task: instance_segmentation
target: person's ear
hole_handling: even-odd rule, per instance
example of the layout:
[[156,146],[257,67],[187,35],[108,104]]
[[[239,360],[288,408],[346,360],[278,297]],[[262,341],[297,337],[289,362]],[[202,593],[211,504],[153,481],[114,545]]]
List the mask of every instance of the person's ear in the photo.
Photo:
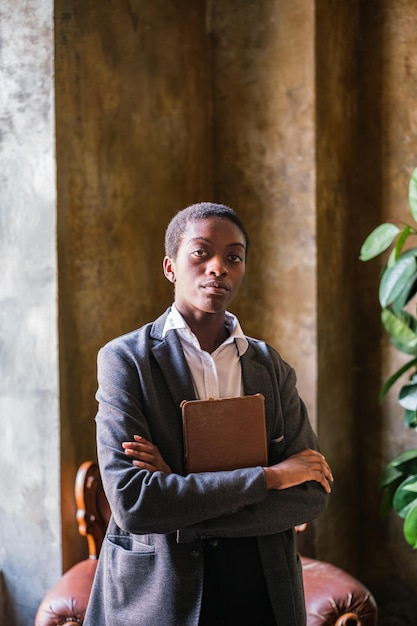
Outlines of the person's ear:
[[175,283],[175,273],[173,260],[166,256],[163,260],[163,269],[165,277],[172,283]]

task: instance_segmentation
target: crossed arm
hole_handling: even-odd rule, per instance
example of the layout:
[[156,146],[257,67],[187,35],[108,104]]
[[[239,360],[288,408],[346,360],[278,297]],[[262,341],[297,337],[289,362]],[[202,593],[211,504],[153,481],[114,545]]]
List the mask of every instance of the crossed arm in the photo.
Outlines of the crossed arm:
[[[267,490],[283,490],[310,481],[315,481],[321,484],[326,493],[331,493],[331,484],[334,479],[330,468],[325,458],[320,452],[310,449],[306,449],[285,459],[277,464],[264,468]],[[132,464],[143,469],[153,472],[160,471],[166,474],[170,474],[171,470],[164,460],[157,447],[145,438],[135,435],[133,441],[121,443],[126,453],[132,460]]]

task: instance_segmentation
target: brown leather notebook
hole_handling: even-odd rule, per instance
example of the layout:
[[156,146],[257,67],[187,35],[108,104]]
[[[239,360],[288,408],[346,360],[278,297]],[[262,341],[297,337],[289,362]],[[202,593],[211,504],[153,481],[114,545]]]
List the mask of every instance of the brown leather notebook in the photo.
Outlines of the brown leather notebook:
[[241,468],[267,465],[266,425],[265,420],[264,397],[261,393],[255,395],[216,399],[184,401],[181,403],[183,424],[184,448],[184,459],[186,473],[196,472],[230,470]]

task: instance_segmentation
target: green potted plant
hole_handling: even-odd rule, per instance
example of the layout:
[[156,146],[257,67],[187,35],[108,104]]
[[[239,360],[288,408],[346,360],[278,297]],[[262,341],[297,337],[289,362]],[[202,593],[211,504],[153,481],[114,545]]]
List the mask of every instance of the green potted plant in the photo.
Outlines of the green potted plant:
[[[398,403],[404,410],[404,420],[407,428],[417,430],[417,326],[416,305],[412,301],[417,293],[417,247],[412,247],[413,237],[417,237],[417,167],[410,178],[408,200],[413,223],[404,223],[391,221],[378,225],[368,236],[361,247],[360,256],[361,261],[368,261],[391,249],[379,281],[379,298],[382,324],[389,335],[391,342],[396,349],[410,357],[405,364],[390,376],[381,389],[380,400],[384,397],[394,383],[407,374],[407,382],[401,386],[398,395]],[[388,463],[381,480],[381,487],[383,491],[383,513],[392,509],[404,520],[403,529],[405,539],[413,548],[417,548],[417,448],[412,448],[401,453]]]

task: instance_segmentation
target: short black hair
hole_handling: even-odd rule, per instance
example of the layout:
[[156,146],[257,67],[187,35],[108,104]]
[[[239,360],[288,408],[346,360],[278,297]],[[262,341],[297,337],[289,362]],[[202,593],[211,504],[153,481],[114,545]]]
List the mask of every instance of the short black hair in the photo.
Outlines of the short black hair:
[[165,237],[165,255],[172,259],[176,258],[183,235],[188,223],[211,217],[224,218],[228,219],[234,223],[240,230],[244,236],[247,254],[249,246],[249,237],[245,227],[242,221],[235,211],[226,205],[209,202],[202,202],[191,205],[180,211],[171,219],[166,230]]

